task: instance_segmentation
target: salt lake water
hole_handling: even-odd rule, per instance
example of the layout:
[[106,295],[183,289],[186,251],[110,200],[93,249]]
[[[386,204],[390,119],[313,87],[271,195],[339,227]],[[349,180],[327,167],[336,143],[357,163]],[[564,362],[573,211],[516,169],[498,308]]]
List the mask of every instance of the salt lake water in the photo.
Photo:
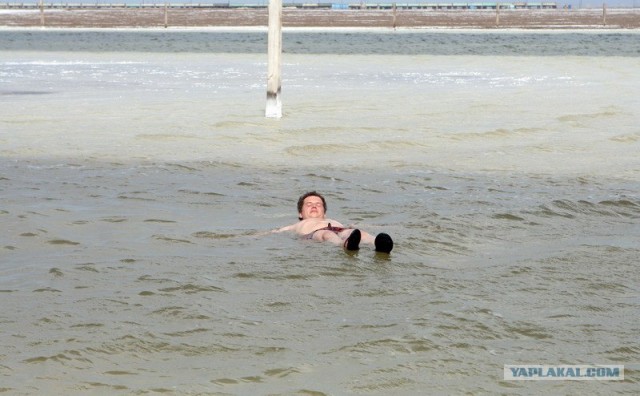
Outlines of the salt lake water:
[[[638,392],[640,277],[637,268],[640,251],[640,36],[637,32],[285,30],[281,120],[266,119],[266,33],[261,30],[4,30],[0,37],[0,392],[13,395],[51,394],[380,395],[455,394],[632,394]],[[396,239],[390,256],[377,255],[366,246],[356,253],[282,234],[255,235],[296,221],[296,197],[311,189],[326,194],[329,217],[374,233],[387,232]],[[624,364],[625,381],[503,381],[504,364]]]

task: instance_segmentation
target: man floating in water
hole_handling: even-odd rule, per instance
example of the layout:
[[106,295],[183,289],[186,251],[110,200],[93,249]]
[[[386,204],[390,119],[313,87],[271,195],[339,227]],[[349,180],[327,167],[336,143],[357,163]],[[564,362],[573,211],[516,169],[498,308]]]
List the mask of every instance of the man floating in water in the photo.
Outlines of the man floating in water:
[[328,241],[341,246],[350,251],[355,251],[359,249],[360,242],[366,243],[374,245],[377,252],[386,253],[390,253],[393,248],[393,242],[391,237],[385,233],[381,233],[374,237],[369,233],[356,229],[346,227],[334,220],[325,218],[327,205],[324,197],[315,191],[311,191],[302,195],[299,199],[297,205],[300,221],[294,224],[274,230],[276,232],[293,231],[302,236],[306,239],[318,241]]

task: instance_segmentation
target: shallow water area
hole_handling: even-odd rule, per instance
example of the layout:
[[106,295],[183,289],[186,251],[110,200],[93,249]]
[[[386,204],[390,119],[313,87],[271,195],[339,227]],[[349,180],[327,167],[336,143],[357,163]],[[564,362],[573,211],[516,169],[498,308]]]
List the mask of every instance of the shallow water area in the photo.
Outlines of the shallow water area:
[[[0,389],[9,394],[165,393],[176,394],[339,394],[506,393],[632,394],[638,385],[638,298],[640,135],[638,56],[628,52],[604,56],[592,44],[566,56],[542,54],[432,54],[427,43],[404,54],[346,53],[355,40],[392,40],[386,36],[332,36],[336,53],[289,53],[284,57],[283,119],[264,119],[266,56],[254,52],[141,50],[3,49],[0,64],[0,236],[0,292],[4,301],[0,319]],[[390,232],[397,244],[391,255],[376,255],[368,245],[353,255],[331,246],[263,232],[296,221],[295,201],[302,192],[315,189],[327,195],[329,216],[373,233]],[[625,364],[625,381],[502,381],[503,364]],[[111,36],[102,33],[84,38],[109,49]],[[183,47],[192,48],[208,41],[185,33]],[[463,42],[459,36],[444,34],[436,39]],[[299,48],[318,48],[299,36]],[[518,33],[499,40],[518,44]],[[477,37],[472,35],[467,52],[473,52]],[[253,42],[238,31],[237,42]],[[131,30],[127,42],[136,43],[137,33]],[[145,49],[155,44],[139,39]]]

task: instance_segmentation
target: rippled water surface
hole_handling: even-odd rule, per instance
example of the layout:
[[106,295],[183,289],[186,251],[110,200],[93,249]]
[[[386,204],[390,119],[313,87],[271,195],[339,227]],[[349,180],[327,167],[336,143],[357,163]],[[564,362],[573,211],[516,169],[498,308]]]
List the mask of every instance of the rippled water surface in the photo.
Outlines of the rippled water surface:
[[[471,54],[481,56],[493,55],[542,56],[640,56],[640,32],[629,30],[609,32],[589,31],[564,31],[542,30],[537,32],[513,30],[509,31],[475,30],[469,31],[454,29],[450,31],[371,29],[328,30],[285,28],[283,34],[283,48],[286,53],[305,54],[343,54],[450,55],[466,55]],[[236,30],[224,29],[199,30],[108,30],[63,29],[29,30],[14,29],[0,30],[3,39],[0,43],[1,50],[40,51],[94,51],[185,53],[265,53],[267,42],[266,28]]]
[[[4,47],[0,59],[0,265],[0,393],[12,394],[401,394],[633,394],[638,389],[638,349],[640,202],[640,97],[639,56],[628,49],[609,54],[620,35],[607,33],[576,52],[553,54],[555,40],[542,52],[520,54],[477,51],[487,34],[414,33],[412,52],[348,51],[358,39],[373,49],[372,42],[390,40],[389,33],[332,35],[339,46],[328,54],[324,33],[307,33],[316,47],[284,55],[283,119],[264,119],[266,57],[258,51],[202,50],[202,32],[175,32],[177,50],[154,50],[150,32],[77,32],[96,48],[63,46],[56,36],[42,44],[42,31],[21,31],[22,44],[37,36],[41,47]],[[397,243],[391,256],[382,256],[365,247],[355,254],[281,234],[259,234],[296,221],[295,201],[300,194],[313,188],[327,195],[329,216],[373,233],[386,231]],[[625,364],[625,381],[503,381],[504,364]],[[497,40],[523,49],[536,34],[502,33]],[[441,41],[457,48],[454,54],[430,52],[428,42]],[[116,37],[136,45],[115,51],[111,46]],[[574,40],[555,33],[560,41]]]

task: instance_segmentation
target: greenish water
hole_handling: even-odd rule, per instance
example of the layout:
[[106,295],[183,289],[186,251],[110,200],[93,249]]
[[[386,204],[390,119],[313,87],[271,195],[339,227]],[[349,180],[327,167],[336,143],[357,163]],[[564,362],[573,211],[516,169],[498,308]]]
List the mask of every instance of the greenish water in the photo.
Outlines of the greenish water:
[[[0,65],[0,289],[3,309],[0,313],[1,389],[8,394],[395,394],[522,393],[629,394],[637,388],[638,247],[640,207],[638,60],[637,56],[541,56],[397,54],[289,54],[284,58],[283,119],[265,119],[266,60],[263,54],[189,51],[91,51],[67,50],[3,50]],[[365,248],[354,254],[285,234],[255,235],[295,221],[297,196],[313,188],[326,194],[331,217],[374,233],[385,231],[395,237],[395,250],[387,258]],[[625,381],[503,381],[504,364],[625,364]],[[108,47],[114,37],[101,31],[87,37],[98,48]],[[146,47],[147,35],[128,34]]]

